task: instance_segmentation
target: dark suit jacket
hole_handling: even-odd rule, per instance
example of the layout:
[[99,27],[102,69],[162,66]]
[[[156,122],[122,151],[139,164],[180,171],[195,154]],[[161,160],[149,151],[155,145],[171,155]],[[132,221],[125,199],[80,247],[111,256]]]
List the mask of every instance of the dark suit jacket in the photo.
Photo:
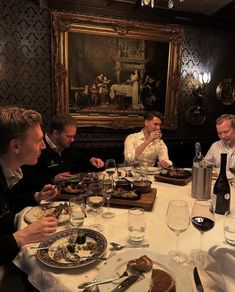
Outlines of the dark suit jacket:
[[12,234],[15,230],[14,225],[14,218],[15,214],[12,211],[8,202],[6,198],[9,194],[9,190],[7,186],[6,180],[1,167],[0,165],[0,265],[7,263],[12,260],[13,260],[19,251],[19,249],[15,240]]
[[95,169],[90,163],[90,158],[83,154],[79,152],[75,145],[65,149],[62,151],[61,156],[54,150],[50,147],[46,141],[44,141],[47,148],[43,150],[40,156],[36,165],[32,166],[23,166],[22,169],[24,176],[21,182],[21,184],[24,189],[27,188],[31,190],[40,191],[45,184],[54,183],[54,177],[59,173],[67,171],[71,173],[84,172],[90,171]]

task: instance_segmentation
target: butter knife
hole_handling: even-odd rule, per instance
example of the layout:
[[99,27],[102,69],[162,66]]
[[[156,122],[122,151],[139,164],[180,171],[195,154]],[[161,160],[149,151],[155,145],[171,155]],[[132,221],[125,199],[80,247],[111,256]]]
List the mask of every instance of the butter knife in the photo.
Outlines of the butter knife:
[[138,275],[133,275],[129,276],[116,287],[112,290],[110,291],[113,292],[121,292],[125,291],[134,283],[140,278],[141,274],[136,274]]
[[197,267],[195,267],[193,272],[194,276],[194,280],[196,285],[196,288],[198,292],[204,292],[204,290],[198,273]]

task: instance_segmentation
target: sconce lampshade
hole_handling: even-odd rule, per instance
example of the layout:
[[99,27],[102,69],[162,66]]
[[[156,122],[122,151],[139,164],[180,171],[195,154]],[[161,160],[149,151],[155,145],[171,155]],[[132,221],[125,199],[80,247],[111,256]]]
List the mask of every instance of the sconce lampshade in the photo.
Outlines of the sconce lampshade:
[[205,72],[204,73],[200,73],[199,76],[199,80],[201,84],[207,84],[209,83],[211,79],[211,75],[209,71],[209,73]]

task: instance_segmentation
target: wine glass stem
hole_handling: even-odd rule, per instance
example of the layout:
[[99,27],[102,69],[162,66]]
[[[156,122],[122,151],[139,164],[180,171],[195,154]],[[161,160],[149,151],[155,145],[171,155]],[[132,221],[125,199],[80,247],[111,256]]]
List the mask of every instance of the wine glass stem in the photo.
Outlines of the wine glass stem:
[[205,233],[201,232],[200,233],[200,250],[202,250],[203,242],[203,234]]
[[97,223],[97,210],[95,210],[95,226]]
[[107,201],[108,212],[109,214],[110,203],[108,198]]
[[179,233],[175,234],[177,235],[176,248],[177,256],[179,256]]

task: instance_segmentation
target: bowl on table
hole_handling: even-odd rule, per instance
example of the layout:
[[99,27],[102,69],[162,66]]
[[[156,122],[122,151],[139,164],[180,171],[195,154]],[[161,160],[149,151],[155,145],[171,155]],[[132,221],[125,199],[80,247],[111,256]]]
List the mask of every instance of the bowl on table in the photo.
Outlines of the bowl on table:
[[116,190],[120,191],[124,190],[125,191],[131,191],[132,187],[132,186],[131,182],[125,179],[120,179],[116,181]]
[[138,193],[147,193],[151,192],[152,188],[151,187],[152,182],[149,180],[134,180],[133,183],[133,189]]

